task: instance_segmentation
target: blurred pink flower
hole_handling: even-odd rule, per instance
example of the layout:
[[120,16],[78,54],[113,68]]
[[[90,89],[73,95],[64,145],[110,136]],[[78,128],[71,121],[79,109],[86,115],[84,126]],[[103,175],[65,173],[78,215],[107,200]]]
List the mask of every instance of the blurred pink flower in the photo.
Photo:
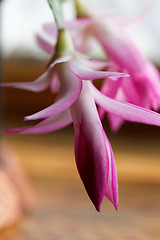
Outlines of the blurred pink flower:
[[[146,59],[138,48],[132,41],[127,34],[124,27],[123,35],[119,33],[119,29],[123,29],[115,25],[111,24],[108,28],[106,23],[104,29],[103,24],[101,28],[98,23],[99,26],[95,27],[94,33],[96,37],[104,48],[105,52],[109,58],[109,60],[113,62],[113,66],[108,70],[124,72],[129,73],[130,77],[128,78],[119,78],[117,82],[113,83],[109,79],[105,79],[103,83],[101,91],[106,95],[121,101],[132,103],[137,105],[143,107],[150,109],[159,110],[160,102],[160,76],[158,71],[154,65]],[[117,131],[123,123],[125,119],[117,117],[114,115],[108,114],[109,122],[113,131]],[[100,117],[104,115],[103,109],[99,109]]]
[[[100,16],[96,17],[81,18],[65,24],[70,31],[76,48],[82,51],[85,51],[90,48],[90,39],[96,39],[101,44],[108,58],[112,63],[108,70],[128,73],[131,77],[123,78],[119,78],[116,82],[106,78],[103,83],[101,91],[106,95],[124,102],[129,102],[148,109],[153,109],[158,112],[160,105],[160,75],[158,70],[152,63],[148,61],[129,36],[128,31],[129,27],[134,25],[132,20],[130,24],[128,19],[122,16],[123,17],[105,17]],[[124,119],[120,118],[113,114],[107,114],[112,130],[117,131],[123,123]],[[45,24],[43,28],[46,33],[53,38],[56,30],[53,23]],[[45,50],[47,49],[47,43],[45,40],[42,44],[43,38],[37,36],[37,40],[40,46]],[[103,118],[105,113],[104,109],[99,108],[99,112],[101,119]]]
[[107,66],[105,62],[91,60],[84,56],[72,50],[59,55],[55,55],[53,60],[44,74],[35,81],[31,83],[9,83],[4,85],[38,92],[50,87],[52,92],[58,92],[56,99],[52,105],[32,115],[25,117],[25,120],[31,120],[44,119],[32,127],[28,127],[13,129],[9,129],[8,132],[16,133],[43,133],[57,130],[66,126],[73,122],[75,134],[75,154],[77,167],[82,180],[89,196],[98,211],[100,211],[101,202],[105,196],[112,202],[116,209],[118,208],[118,188],[116,166],[111,146],[104,131],[97,112],[96,104],[98,104],[108,112],[126,120],[151,124],[159,126],[160,124],[160,115],[154,112],[134,105],[121,102],[104,95],[97,89],[94,86],[91,82],[93,79],[108,78],[112,79],[112,81],[117,81],[117,78],[127,76],[126,74],[113,72],[99,71],[99,70]]

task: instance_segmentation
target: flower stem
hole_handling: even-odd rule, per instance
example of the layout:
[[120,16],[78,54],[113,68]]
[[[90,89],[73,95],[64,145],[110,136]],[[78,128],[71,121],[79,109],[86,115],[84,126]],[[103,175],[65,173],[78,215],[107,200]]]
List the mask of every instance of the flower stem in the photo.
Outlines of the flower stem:
[[78,0],[75,0],[75,4],[77,16],[77,18],[82,18],[90,16],[89,15],[88,11],[87,10],[83,4]]
[[60,30],[64,28],[63,16],[62,15],[61,8],[61,4],[60,2],[62,1],[58,0],[47,0],[50,7],[53,13],[58,29]]

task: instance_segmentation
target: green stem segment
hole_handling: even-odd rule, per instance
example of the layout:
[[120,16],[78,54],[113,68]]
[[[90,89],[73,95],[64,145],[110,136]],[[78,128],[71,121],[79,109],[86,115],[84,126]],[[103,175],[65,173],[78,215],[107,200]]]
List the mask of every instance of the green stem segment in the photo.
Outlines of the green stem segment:
[[77,18],[80,18],[89,17],[89,13],[86,8],[81,2],[80,0],[75,0],[75,5],[77,14]]
[[64,28],[64,24],[61,10],[61,1],[59,0],[47,0],[50,7],[53,13],[58,29],[60,30]]

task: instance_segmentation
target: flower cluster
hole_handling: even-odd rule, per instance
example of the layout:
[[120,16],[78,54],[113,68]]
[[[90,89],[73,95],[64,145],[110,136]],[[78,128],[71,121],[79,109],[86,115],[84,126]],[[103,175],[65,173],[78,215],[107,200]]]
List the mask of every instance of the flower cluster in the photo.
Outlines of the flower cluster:
[[[160,126],[160,115],[151,109],[157,110],[159,106],[160,85],[159,78],[159,74],[155,67],[149,62],[144,57],[128,37],[118,31],[113,20],[105,18],[97,18],[89,16],[81,19],[77,19],[69,23],[65,23],[63,28],[57,29],[54,23],[44,25],[44,31],[51,36],[56,44],[51,45],[39,35],[37,38],[38,43],[42,48],[53,56],[47,69],[43,75],[33,82],[9,83],[2,85],[38,92],[42,91],[49,87],[52,93],[58,94],[53,104],[34,114],[25,117],[24,121],[42,119],[39,123],[31,127],[26,127],[13,129],[9,129],[8,132],[17,133],[43,133],[57,130],[73,123],[75,136],[75,155],[77,168],[87,192],[97,211],[99,211],[104,195],[112,202],[116,209],[118,208],[118,187],[116,166],[112,148],[104,130],[100,120],[106,111],[110,119],[113,130],[117,130],[124,120]],[[109,63],[107,62],[91,59],[85,55],[90,38],[95,38],[102,46],[110,61]],[[103,84],[101,92],[91,82],[95,79],[103,79]],[[100,106],[98,112],[96,104]]]

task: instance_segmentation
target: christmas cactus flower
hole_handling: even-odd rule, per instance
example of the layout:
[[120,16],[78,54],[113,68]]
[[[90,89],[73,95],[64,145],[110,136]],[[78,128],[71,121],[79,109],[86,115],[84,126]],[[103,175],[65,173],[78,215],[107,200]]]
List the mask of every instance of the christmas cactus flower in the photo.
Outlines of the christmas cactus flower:
[[[136,66],[132,67],[134,71],[129,70],[129,65],[131,67],[131,59],[126,60],[124,56],[122,47],[129,43],[121,36],[119,41],[113,34],[109,33],[107,41],[109,48],[105,46],[104,40],[109,31],[102,27],[101,23],[93,18],[80,19],[65,26],[70,30],[74,45],[65,27],[61,16],[59,7],[60,1],[47,0],[54,14],[58,30],[56,32],[54,24],[44,26],[44,30],[51,35],[53,39],[58,38],[53,45],[48,43],[42,37],[37,37],[39,45],[45,50],[53,55],[48,67],[45,72],[36,80],[32,82],[18,83],[8,83],[2,85],[38,92],[42,91],[49,87],[52,93],[57,93],[56,98],[51,105],[40,111],[24,118],[25,121],[41,119],[39,123],[32,126],[6,130],[11,133],[43,133],[58,130],[72,123],[74,127],[75,143],[75,154],[77,169],[88,194],[97,211],[100,211],[102,201],[105,196],[112,202],[116,210],[118,207],[118,187],[116,165],[112,149],[109,141],[103,129],[98,113],[96,104],[98,105],[108,113],[125,120],[160,126],[160,114],[142,107],[120,101],[111,96],[107,96],[99,91],[91,82],[95,79],[106,79],[115,82],[116,85],[120,83],[119,78],[127,78],[129,74],[135,73],[136,67],[139,63],[141,71],[144,66],[143,58],[141,59],[132,53],[133,57],[132,66],[136,60]],[[108,66],[108,63],[91,59],[77,52],[74,47],[85,50],[85,45],[82,40],[91,36],[95,36],[101,43],[104,49],[110,53],[108,55],[112,61],[122,62],[119,69],[127,70],[123,73],[112,71],[100,71]],[[129,48],[126,48],[129,53]]]
[[106,67],[105,62],[91,60],[84,56],[75,52],[69,35],[66,30],[62,29],[59,33],[55,54],[50,64],[45,73],[36,80],[31,83],[27,82],[2,84],[6,87],[8,86],[37,92],[44,90],[49,86],[52,92],[58,92],[55,102],[50,106],[32,115],[25,117],[25,120],[31,120],[44,119],[39,123],[33,127],[13,129],[8,130],[8,132],[21,133],[43,133],[57,130],[66,126],[73,122],[75,131],[75,151],[77,167],[81,178],[88,193],[97,210],[100,211],[100,206],[104,196],[107,196],[114,205],[117,210],[118,206],[118,188],[115,162],[112,149],[101,124],[96,107],[92,92],[91,82],[90,81],[94,79],[107,77],[112,78],[114,82],[119,76],[126,76],[126,74],[113,72],[103,71],[97,70]]
[[121,102],[104,95],[93,85],[91,81],[98,78],[109,78],[116,82],[119,77],[126,77],[127,75],[122,73],[102,71],[98,70],[106,66],[105,62],[91,60],[75,51],[73,47],[71,39],[66,30],[63,29],[59,31],[57,44],[55,50],[55,54],[49,66],[44,74],[35,81],[31,83],[9,83],[3,85],[38,92],[50,87],[52,92],[57,92],[57,96],[53,104],[46,108],[34,114],[25,117],[25,121],[32,120],[42,119],[39,123],[31,127],[26,127],[13,129],[9,129],[8,132],[21,133],[43,133],[57,130],[66,126],[73,122],[75,135],[75,155],[78,171],[88,194],[93,203],[98,211],[100,211],[101,202],[105,196],[112,202],[116,209],[118,208],[118,190],[117,175],[115,161],[111,146],[103,129],[97,110],[96,103],[108,112],[126,120],[156,125],[160,126],[160,114],[135,105]]
[[[121,78],[114,82],[107,78],[103,81],[102,90],[103,94],[116,99],[150,109],[159,110],[160,102],[160,77],[159,72],[153,64],[148,61],[132,40],[128,34],[129,24],[129,20],[123,17],[113,17],[95,16],[88,14],[86,10],[78,0],[76,0],[77,10],[78,15],[80,18],[70,22],[66,22],[66,28],[68,28],[73,38],[75,47],[83,52],[90,48],[89,41],[91,39],[96,39],[102,46],[108,58],[112,63],[112,66],[108,70],[128,73],[131,77]],[[111,114],[107,114],[112,130],[117,131],[123,123],[123,119]],[[55,26],[52,22],[51,24],[45,24],[43,28],[46,33],[53,38],[54,38],[56,30]],[[42,44],[43,39],[39,36],[37,40],[40,46],[45,50],[47,50],[47,42]],[[100,117],[103,118],[105,111],[101,108],[99,108]],[[152,7],[153,3],[152,1],[146,8]],[[133,25],[133,21],[131,21],[131,26]]]

